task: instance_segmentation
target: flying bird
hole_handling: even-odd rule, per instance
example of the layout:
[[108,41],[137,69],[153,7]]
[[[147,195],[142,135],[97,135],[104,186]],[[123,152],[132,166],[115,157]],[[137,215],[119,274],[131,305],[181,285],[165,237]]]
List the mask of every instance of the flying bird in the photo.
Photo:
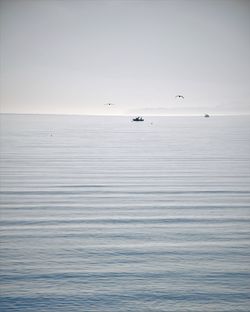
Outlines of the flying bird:
[[182,95],[177,95],[174,97],[179,98],[185,99],[184,98],[184,96]]

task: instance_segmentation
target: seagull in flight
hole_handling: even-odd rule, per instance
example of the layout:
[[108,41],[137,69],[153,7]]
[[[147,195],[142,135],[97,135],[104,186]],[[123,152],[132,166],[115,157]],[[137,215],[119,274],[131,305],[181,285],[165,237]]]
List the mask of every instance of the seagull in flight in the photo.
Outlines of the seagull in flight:
[[177,95],[174,97],[179,98],[185,99],[184,98],[184,96],[182,95]]

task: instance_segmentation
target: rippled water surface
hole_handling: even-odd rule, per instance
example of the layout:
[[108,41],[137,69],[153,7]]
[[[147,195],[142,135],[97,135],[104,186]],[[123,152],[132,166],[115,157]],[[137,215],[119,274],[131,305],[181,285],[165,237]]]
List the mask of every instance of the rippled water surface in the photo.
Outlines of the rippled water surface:
[[132,311],[138,312],[235,311],[250,311],[250,242],[249,238],[250,226],[250,117],[147,117],[144,122],[131,122],[130,117],[89,117],[75,116],[1,115],[1,242],[1,311],[123,312]]

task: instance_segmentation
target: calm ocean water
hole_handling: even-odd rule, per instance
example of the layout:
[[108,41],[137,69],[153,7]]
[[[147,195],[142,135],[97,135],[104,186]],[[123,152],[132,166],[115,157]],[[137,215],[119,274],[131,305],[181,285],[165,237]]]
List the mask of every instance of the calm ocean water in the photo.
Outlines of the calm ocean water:
[[130,117],[104,117],[17,115],[1,115],[1,274],[1,311],[68,312],[134,312],[239,311],[250,311],[250,117],[146,117],[144,122],[131,122]]

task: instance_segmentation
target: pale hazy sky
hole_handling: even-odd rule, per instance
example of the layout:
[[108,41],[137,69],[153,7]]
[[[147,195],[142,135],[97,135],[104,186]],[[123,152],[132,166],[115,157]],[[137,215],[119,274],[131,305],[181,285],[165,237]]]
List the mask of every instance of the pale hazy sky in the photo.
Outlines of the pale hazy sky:
[[[1,112],[20,113],[121,114],[152,114],[163,115],[167,114],[240,113],[250,113],[250,1],[246,0],[131,0],[103,0],[99,1],[75,0],[1,0]],[[176,99],[175,94],[184,94],[185,100]],[[114,106],[104,106],[108,102],[116,103]]]

